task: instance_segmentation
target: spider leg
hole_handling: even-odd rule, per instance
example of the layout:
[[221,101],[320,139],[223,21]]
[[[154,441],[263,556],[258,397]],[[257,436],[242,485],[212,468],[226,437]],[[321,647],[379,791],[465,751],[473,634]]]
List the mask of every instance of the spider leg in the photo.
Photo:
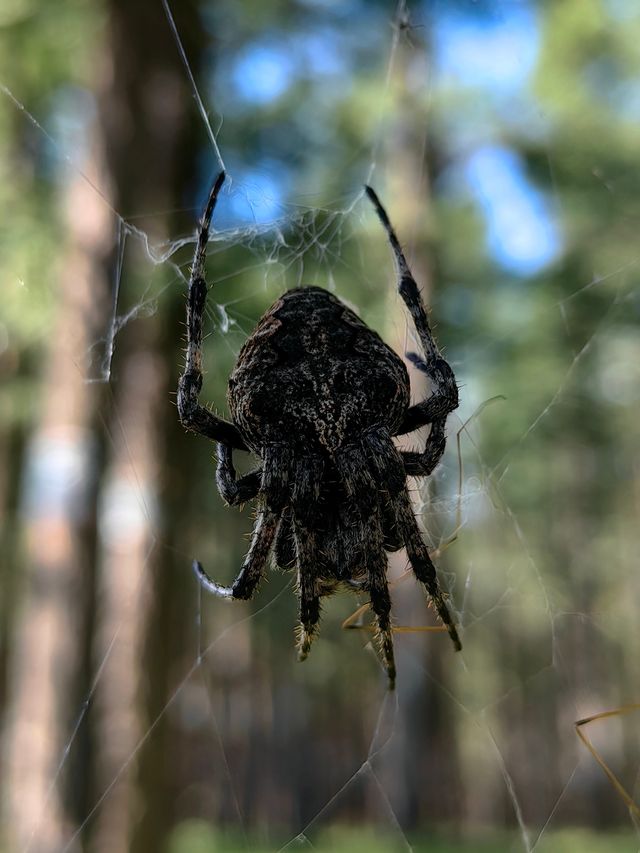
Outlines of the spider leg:
[[460,651],[462,647],[458,634],[438,582],[435,567],[431,559],[416,520],[408,493],[405,487],[397,499],[398,522],[402,532],[410,563],[416,577],[425,587],[436,611],[447,629],[456,651]]
[[299,614],[300,621],[297,640],[298,658],[301,662],[307,658],[312,643],[317,634],[320,617],[320,600],[318,584],[322,563],[315,530],[317,522],[316,516],[322,472],[322,460],[312,457],[299,461],[296,467],[292,495],[292,525],[298,571],[298,589],[300,605]]
[[367,466],[373,475],[375,482],[374,487],[380,495],[380,508],[382,515],[383,544],[385,552],[395,552],[404,547],[404,541],[398,522],[396,507],[396,496],[405,488],[406,474],[398,451],[393,444],[387,431],[379,430],[371,430],[365,438],[363,448]]
[[386,575],[387,563],[385,548],[385,517],[383,500],[387,499],[377,480],[370,471],[366,442],[364,449],[350,448],[337,457],[336,466],[349,496],[358,496],[359,524],[357,528],[357,541],[353,543],[355,551],[361,554],[366,566],[371,608],[376,617],[377,628],[376,636],[391,691],[395,686],[396,672],[391,621],[391,602]]
[[424,358],[414,353],[406,354],[414,365],[429,378],[432,388],[432,393],[429,398],[409,408],[401,425],[396,434],[400,435],[412,432],[425,425],[441,422],[437,429],[433,429],[422,454],[411,454],[406,459],[407,473],[424,476],[433,469],[443,454],[445,442],[444,423],[447,415],[458,406],[458,390],[454,374],[449,364],[443,358],[431,332],[426,310],[417,285],[387,214],[374,190],[367,186],[366,191],[387,234],[395,259],[398,275],[398,290],[411,316],[423,350]]
[[296,561],[296,548],[293,530],[293,521],[290,508],[285,508],[281,518],[274,546],[275,561],[278,567],[285,570],[291,568]]
[[[264,456],[264,467],[259,490],[264,494],[264,502],[259,511],[254,528],[250,547],[238,576],[231,587],[221,586],[210,577],[199,562],[194,561],[193,568],[203,587],[218,597],[230,599],[249,599],[254,592],[264,572],[274,541],[287,496],[288,470],[286,453],[281,447],[267,447]],[[225,450],[222,456],[225,466],[232,466],[229,449],[228,455]]]
[[445,418],[440,418],[432,422],[430,432],[422,452],[401,451],[401,456],[403,460],[406,474],[413,476],[427,476],[431,474],[441,459],[445,449],[446,438],[445,433]]
[[382,525],[384,550],[391,553],[396,552],[402,548],[404,544],[399,530],[394,506],[391,501],[387,500],[382,508]]
[[215,582],[206,572],[198,561],[193,561],[193,569],[201,584],[207,591],[221,598],[230,599],[249,599],[255,590],[263,574],[275,535],[279,519],[279,513],[265,508],[259,513],[254,529],[251,544],[242,566],[241,571],[231,587],[224,587]]
[[183,426],[212,440],[225,443],[237,449],[246,450],[246,446],[236,426],[215,415],[207,408],[199,404],[199,396],[203,383],[202,364],[202,347],[203,317],[206,303],[207,287],[204,276],[205,270],[206,250],[209,234],[209,227],[220,189],[225,179],[225,172],[220,172],[211,191],[207,206],[201,221],[189,285],[187,307],[187,348],[185,368],[179,380],[177,402],[180,420]]
[[262,477],[262,469],[258,468],[237,479],[232,456],[232,448],[228,445],[219,443],[217,448],[218,456],[218,463],[216,473],[216,481],[219,492],[227,504],[233,506],[242,504],[256,497],[260,488]]
[[407,551],[414,574],[424,584],[437,612],[445,626],[457,650],[461,650],[461,644],[439,585],[435,569],[415,517],[406,485],[406,479],[403,470],[403,454],[398,451],[388,434],[379,430],[370,432],[364,443],[366,459],[376,481],[378,489],[387,493],[395,512],[397,527]]
[[393,633],[390,616],[391,608],[391,601],[386,576],[386,559],[378,560],[369,566],[370,591],[371,609],[376,616],[377,624],[377,637],[383,662],[388,678],[390,691],[395,688],[396,672],[393,641]]
[[313,572],[314,565],[317,561],[317,551],[314,533],[305,529],[303,525],[296,524],[294,528],[298,563],[299,562],[298,583],[300,606],[299,614],[300,622],[297,641],[298,655],[298,661],[304,661],[307,657],[312,643],[317,633],[320,617],[320,600],[317,590],[316,578]]

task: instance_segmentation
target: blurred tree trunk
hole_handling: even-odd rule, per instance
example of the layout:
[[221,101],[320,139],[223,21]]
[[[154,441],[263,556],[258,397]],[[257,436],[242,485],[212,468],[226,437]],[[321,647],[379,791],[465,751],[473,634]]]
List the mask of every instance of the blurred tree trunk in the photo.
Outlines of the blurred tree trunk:
[[[418,649],[413,638],[401,637],[395,642],[401,676],[398,683],[400,724],[396,728],[394,747],[386,759],[386,770],[391,776],[388,790],[393,791],[392,801],[401,826],[405,827],[442,822],[459,814],[460,772],[456,748],[456,730],[447,711],[449,701],[435,683],[447,683],[446,669],[442,665],[443,657],[452,656],[452,648],[446,635],[428,635],[425,667],[434,678],[417,681],[406,667],[407,678],[402,678],[404,648]],[[387,208],[427,307],[431,304],[434,288],[433,262],[427,248],[431,240],[431,215],[430,182],[434,165],[430,156],[429,119],[428,104],[424,104],[424,80],[429,76],[428,49],[423,44],[417,45],[421,31],[411,29],[406,8],[401,4],[397,21],[397,46],[389,82],[394,109],[385,160],[388,189]],[[393,590],[395,620],[399,625],[428,625],[433,617],[427,606],[422,586],[411,577]],[[389,288],[394,326],[388,338],[396,351],[403,354],[420,346],[414,343],[415,330],[395,288]],[[408,362],[413,402],[423,398],[431,392],[425,377]],[[420,495],[434,497],[433,484],[421,479],[408,483],[415,491],[416,514],[424,512]],[[390,556],[390,578],[398,578],[407,569],[407,556],[404,550]],[[423,445],[429,428],[400,440],[400,445],[411,449]],[[427,534],[425,539],[433,547],[439,543]],[[415,761],[416,754],[423,755],[423,761]],[[408,331],[398,336],[399,329]]]
[[[26,849],[28,845],[44,853],[60,850],[73,827],[64,805],[63,789],[58,775],[72,731],[73,700],[82,654],[86,609],[81,602],[88,602],[86,569],[92,562],[95,491],[98,472],[91,429],[100,386],[88,384],[81,359],[86,356],[92,343],[100,337],[108,306],[108,285],[104,271],[112,233],[110,209],[78,171],[70,176],[66,197],[68,243],[57,282],[57,314],[51,332],[43,383],[43,406],[40,425],[32,437],[27,452],[24,515],[28,568],[16,628],[11,668],[10,704],[6,729],[7,756],[5,777],[8,796],[9,849]],[[101,146],[96,141],[83,171],[96,185],[103,186]]]
[[[7,425],[0,433],[0,551],[4,556],[3,563],[0,567],[0,587],[3,593],[0,599],[0,730],[9,699],[8,681],[14,624],[17,615],[15,610],[19,587],[19,566],[20,538],[15,520],[19,513],[18,508],[22,464],[25,456],[25,438],[23,425],[11,427]],[[10,375],[19,363],[14,349],[9,349],[4,360],[15,363],[15,365],[9,364],[6,373]],[[0,377],[5,372],[0,358]]]
[[[96,692],[96,797],[109,793],[101,804],[91,834],[91,850],[108,852],[158,849],[171,815],[166,799],[167,777],[156,769],[165,765],[163,721],[142,754],[135,752],[158,710],[166,704],[167,671],[172,656],[158,653],[155,619],[168,608],[166,602],[173,595],[167,550],[157,545],[158,493],[167,478],[162,466],[166,420],[177,421],[173,399],[174,377],[167,365],[177,363],[175,329],[166,319],[182,294],[179,287],[170,289],[154,317],[133,321],[120,332],[114,362],[114,408],[111,422],[108,468],[100,506],[99,589],[94,668],[105,665]],[[103,78],[99,98],[99,108],[118,210],[144,212],[135,222],[155,243],[174,227],[164,212],[179,207],[183,187],[196,159],[186,137],[190,97],[186,75],[161,5],[153,0],[135,3],[124,0],[109,0],[108,72]],[[144,257],[132,258],[120,296],[127,306],[139,303],[146,291]],[[182,35],[198,32],[195,2],[181,3],[177,26]],[[186,43],[190,61],[196,66],[200,52]],[[144,773],[145,764],[156,768],[155,774]],[[171,643],[171,636],[166,626],[161,627]]]
[[103,669],[96,693],[97,730],[96,734],[97,756],[96,768],[99,790],[105,790],[117,780],[98,812],[92,849],[112,852],[130,850],[131,823],[138,817],[134,772],[119,773],[135,755],[135,749],[147,725],[140,708],[140,689],[146,678],[143,665],[144,638],[149,612],[151,587],[148,569],[153,546],[157,479],[157,416],[164,388],[162,363],[141,335],[140,350],[133,355],[123,371],[116,390],[111,455],[100,501],[100,520],[97,629],[95,639],[95,671]]

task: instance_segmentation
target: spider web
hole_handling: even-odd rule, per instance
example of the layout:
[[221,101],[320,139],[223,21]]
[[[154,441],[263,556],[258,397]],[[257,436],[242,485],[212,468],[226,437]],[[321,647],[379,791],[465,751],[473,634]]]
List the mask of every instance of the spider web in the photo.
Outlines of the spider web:
[[[596,799],[618,850],[639,848],[633,823],[596,764],[574,736],[573,721],[638,699],[628,647],[637,643],[636,533],[627,516],[638,482],[630,431],[637,409],[638,257],[612,241],[604,268],[570,274],[551,276],[553,297],[538,298],[535,273],[505,273],[486,302],[499,316],[487,319],[469,281],[434,290],[433,315],[456,341],[445,349],[463,389],[461,409],[450,420],[448,453],[427,485],[414,484],[416,504],[463,633],[464,652],[453,657],[443,634],[397,634],[399,690],[388,695],[366,635],[339,632],[339,624],[359,603],[346,597],[327,602],[321,635],[304,667],[280,659],[271,694],[258,657],[281,656],[284,645],[268,632],[292,636],[295,608],[291,578],[275,576],[248,608],[205,599],[188,573],[189,544],[179,545],[191,594],[180,617],[191,626],[191,650],[175,663],[167,699],[126,750],[65,840],[64,851],[77,849],[82,833],[101,817],[167,720],[182,739],[183,820],[174,831],[170,849],[269,849],[358,849],[413,850],[442,842],[442,849],[558,850],[567,827],[591,827],[590,812]],[[209,296],[206,352],[212,400],[259,315],[285,288],[304,283],[325,285],[350,302],[399,349],[413,349],[411,331],[399,310],[391,320],[367,308],[366,295],[393,282],[392,267],[359,186],[380,177],[392,127],[393,86],[406,42],[429,74],[416,84],[428,105],[447,90],[447,56],[439,68],[411,25],[428,18],[425,6],[400,4],[371,17],[371,38],[387,48],[373,75],[380,93],[370,148],[359,164],[358,187],[318,206],[284,200],[230,168],[231,186],[223,195],[208,253]],[[159,241],[113,208],[117,243],[108,327],[76,355],[90,382],[118,386],[113,367],[122,330],[153,313],[165,292],[186,286],[194,243],[193,234]],[[119,624],[102,642],[92,684],[77,714],[42,804],[44,822],[90,720],[93,702],[129,639],[130,606],[154,580],[150,567],[158,550],[167,548],[132,446],[125,478],[105,485],[101,514],[103,537],[127,524],[151,530]],[[634,795],[638,789],[640,715],[631,714],[593,731],[598,747]],[[238,537],[251,526],[247,512],[206,542],[189,531],[215,577],[232,576]],[[224,142],[193,74],[168,4],[162,0],[208,138],[214,170],[226,160]],[[109,205],[94,179],[12,91],[3,86],[3,93],[54,146],[82,183]],[[396,621],[417,626],[428,622],[420,589],[408,578],[393,588]],[[588,448],[589,431],[573,441],[566,425],[576,424],[576,411],[603,434],[611,427],[614,476]],[[546,165],[553,189],[548,219],[558,222],[565,207],[574,204],[549,146]],[[585,167],[607,192],[614,215],[634,217],[623,194],[592,157]],[[481,188],[494,160],[471,163],[466,173],[444,170],[443,184],[455,199],[462,177]],[[148,267],[132,305],[122,304],[123,278],[131,274],[130,255]],[[276,774],[270,798],[248,793],[261,757]],[[572,479],[585,506],[542,511],[539,502],[556,502]],[[532,12],[525,4],[494,3],[487,6],[508,33],[512,14]],[[324,768],[305,789],[304,808],[295,808],[307,763]],[[510,91],[508,107],[532,121],[528,99]],[[545,261],[545,270],[569,256],[566,234]],[[108,436],[112,448],[134,441],[125,427]],[[621,3],[607,5],[610,29],[621,24]],[[456,334],[456,317],[470,309],[476,318]],[[516,360],[517,383],[494,365]],[[592,530],[592,503],[601,501],[602,523]],[[404,243],[419,256],[416,225]],[[635,482],[617,490],[614,483],[635,469]],[[39,821],[23,849],[38,849]],[[397,581],[406,565],[393,561],[389,575]],[[491,120],[506,133],[500,104]],[[484,208],[497,233],[507,225]],[[354,730],[352,707],[358,707],[360,726]],[[431,130],[421,129],[425,151]],[[387,266],[376,271],[371,255]]]

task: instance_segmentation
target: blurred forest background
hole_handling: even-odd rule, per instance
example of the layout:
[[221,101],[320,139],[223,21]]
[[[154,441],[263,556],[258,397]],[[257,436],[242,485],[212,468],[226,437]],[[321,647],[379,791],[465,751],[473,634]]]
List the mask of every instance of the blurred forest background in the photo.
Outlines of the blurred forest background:
[[[575,720],[640,700],[639,456],[640,340],[640,8],[634,0],[457,0],[403,3],[351,0],[175,0],[173,12],[186,64],[162,0],[2,0],[0,15],[0,675],[2,850],[201,853],[214,850],[637,851],[636,808],[628,807],[574,732]],[[259,315],[284,289],[301,283],[327,285],[400,351],[413,347],[384,235],[361,190],[369,179],[383,198],[430,304],[438,338],[462,386],[462,406],[449,420],[447,455],[435,475],[415,492],[416,504],[463,632],[464,652],[455,656],[444,633],[398,633],[399,689],[390,696],[366,631],[341,631],[341,622],[363,602],[346,594],[327,601],[320,636],[304,666],[294,660],[295,599],[293,577],[274,572],[250,603],[227,604],[201,594],[189,567],[194,556],[222,583],[234,579],[246,548],[253,512],[226,508],[215,490],[213,446],[179,427],[174,394],[183,356],[185,295],[197,218],[219,164],[214,137],[231,178],[220,200],[209,254],[205,398],[225,413],[225,382],[240,347]],[[631,797],[640,793],[640,711],[595,722],[585,730]],[[407,579],[393,588],[397,624],[434,624],[418,585]],[[390,562],[390,578],[405,569],[403,554]]]

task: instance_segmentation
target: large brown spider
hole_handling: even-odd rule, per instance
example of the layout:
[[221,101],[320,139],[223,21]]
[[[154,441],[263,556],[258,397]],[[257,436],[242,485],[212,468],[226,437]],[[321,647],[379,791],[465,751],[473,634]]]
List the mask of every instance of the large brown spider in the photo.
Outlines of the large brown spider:
[[[186,366],[178,384],[178,411],[183,426],[218,443],[217,489],[230,506],[257,499],[257,516],[250,546],[239,574],[231,587],[219,586],[196,560],[193,567],[203,587],[223,599],[249,599],[258,585],[272,551],[281,569],[296,568],[300,605],[299,660],[305,659],[318,628],[321,596],[330,595],[341,586],[368,592],[377,623],[377,636],[390,687],[394,686],[395,672],[386,553],[405,547],[415,576],[422,582],[457,651],[461,645],[415,517],[406,482],[407,476],[430,476],[445,450],[445,417],[459,405],[455,376],[434,341],[420,294],[384,208],[372,188],[365,188],[388,235],[398,269],[398,290],[412,317],[424,355],[407,354],[414,365],[428,376],[434,392],[425,400],[411,406],[409,378],[403,361],[339,299],[317,286],[289,290],[270,307],[243,346],[228,383],[228,402],[233,422],[224,421],[198,402],[202,384],[202,329],[206,298],[205,259],[211,219],[225,175],[221,173],[215,181],[200,225],[188,293]],[[423,452],[398,451],[391,438],[431,424]],[[233,449],[252,452],[261,460],[258,468],[237,479],[232,457]]]

